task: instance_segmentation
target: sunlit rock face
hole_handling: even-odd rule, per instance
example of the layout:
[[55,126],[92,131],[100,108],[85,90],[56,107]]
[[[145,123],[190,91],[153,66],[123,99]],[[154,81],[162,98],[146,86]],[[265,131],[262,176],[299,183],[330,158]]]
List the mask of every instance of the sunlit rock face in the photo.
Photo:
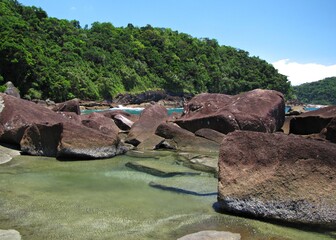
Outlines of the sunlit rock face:
[[248,92],[233,96],[221,94],[213,94],[205,93],[198,95],[191,99],[185,107],[183,116],[175,121],[181,127],[193,132],[203,128],[209,128],[225,134],[236,130],[243,130],[263,132],[274,132],[279,130],[283,125],[285,118],[285,104],[283,95],[279,92],[270,90],[265,90],[257,89]]
[[325,226],[336,228],[336,180],[336,145],[332,143],[313,140],[293,135],[286,135],[282,133],[264,133],[245,131],[236,131],[227,135],[222,142],[219,157],[219,169],[218,202],[221,210],[257,217],[284,221],[301,224],[307,224]]

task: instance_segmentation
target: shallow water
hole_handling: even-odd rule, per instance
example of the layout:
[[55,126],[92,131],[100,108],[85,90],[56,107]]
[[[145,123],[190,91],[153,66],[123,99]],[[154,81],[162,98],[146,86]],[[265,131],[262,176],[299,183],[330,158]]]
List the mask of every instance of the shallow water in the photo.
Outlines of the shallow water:
[[0,229],[17,229],[25,239],[174,239],[190,233],[205,230],[219,230],[240,233],[243,239],[333,239],[331,235],[313,232],[309,232],[244,218],[217,213],[213,210],[212,206],[216,201],[216,194],[195,195],[173,192],[151,187],[148,183],[170,184],[182,189],[199,188],[202,193],[214,193],[217,189],[217,180],[210,174],[203,173],[198,176],[192,176],[165,178],[161,178],[127,168],[125,164],[130,161],[152,160],[175,163],[174,155],[163,154],[154,158],[137,158],[129,156],[119,156],[111,159],[91,161],[60,162],[52,158],[24,156],[19,156],[7,163],[0,166]]

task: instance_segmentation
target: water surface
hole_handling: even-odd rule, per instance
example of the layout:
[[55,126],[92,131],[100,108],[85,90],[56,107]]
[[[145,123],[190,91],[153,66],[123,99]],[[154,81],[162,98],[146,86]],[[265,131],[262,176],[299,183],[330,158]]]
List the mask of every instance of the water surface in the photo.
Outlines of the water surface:
[[174,239],[190,233],[205,230],[219,230],[240,233],[243,239],[333,239],[331,234],[311,232],[280,226],[255,220],[248,219],[217,213],[213,210],[212,206],[216,201],[216,194],[198,195],[186,194],[163,190],[151,187],[149,183],[172,184],[182,188],[189,188],[192,183],[194,189],[199,187],[201,192],[217,192],[217,180],[210,174],[203,173],[198,176],[193,176],[166,178],[161,178],[127,168],[124,164],[130,161],[139,161],[144,160],[163,161],[176,164],[175,155],[163,153],[155,158],[137,158],[129,156],[119,156],[111,159],[91,161],[60,162],[53,158],[25,156],[18,156],[11,161],[0,166],[0,229],[17,229],[21,234],[23,239],[128,239]]

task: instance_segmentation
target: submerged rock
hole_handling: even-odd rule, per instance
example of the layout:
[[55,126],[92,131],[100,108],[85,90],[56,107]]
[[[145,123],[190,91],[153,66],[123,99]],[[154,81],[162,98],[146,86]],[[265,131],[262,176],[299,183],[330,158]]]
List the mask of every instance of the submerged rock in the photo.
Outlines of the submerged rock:
[[21,240],[21,236],[19,232],[16,230],[11,229],[9,230],[1,230],[0,228],[0,239],[3,240]]
[[219,158],[219,174],[218,197],[219,209],[235,213],[257,217],[285,221],[300,224],[308,224],[334,228],[336,224],[336,157],[336,144],[307,139],[293,135],[263,133],[244,131],[237,131],[227,135],[222,142]]
[[222,231],[206,230],[208,231],[202,231],[195,233],[189,234],[183,237],[177,239],[180,240],[240,240],[241,238],[240,234]]
[[210,128],[225,134],[237,130],[243,130],[263,132],[274,132],[279,130],[283,125],[285,118],[285,104],[283,95],[279,92],[270,90],[265,90],[257,89],[252,91],[233,96],[221,94],[212,94],[206,93],[200,94],[191,99],[185,108],[185,114],[174,122],[193,133],[202,128]]
[[10,161],[14,157],[20,155],[20,151],[19,150],[11,149],[13,148],[8,148],[4,146],[0,145],[0,164],[3,164]]
[[127,162],[126,166],[133,169],[153,175],[163,177],[170,177],[178,175],[200,175],[200,172],[196,171],[174,164],[169,163],[165,163],[161,161],[153,161],[147,160],[149,161],[143,160],[145,161]]

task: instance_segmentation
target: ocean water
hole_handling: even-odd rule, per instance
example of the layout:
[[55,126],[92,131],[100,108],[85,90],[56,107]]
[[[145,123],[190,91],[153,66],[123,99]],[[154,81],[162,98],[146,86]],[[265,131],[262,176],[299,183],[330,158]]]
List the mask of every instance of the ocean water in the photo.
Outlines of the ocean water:
[[[217,179],[210,174],[205,173],[195,176],[185,176],[162,178],[127,168],[125,164],[131,161],[156,161],[174,165],[175,169],[179,165],[174,154],[170,152],[158,152],[152,157],[138,158],[126,155],[104,160],[60,162],[53,158],[26,156],[18,156],[11,161],[0,165],[0,229],[15,229],[20,232],[23,240],[82,239],[176,239],[187,234],[204,230],[214,230],[229,231],[241,234],[242,239],[315,239],[334,239],[336,233],[327,232],[321,233],[308,230],[302,230],[264,222],[215,212],[213,206],[216,200],[217,183]],[[179,189],[191,189],[209,194],[198,195],[185,193],[177,191],[168,191],[151,187],[153,183],[174,186]]]
[[[133,114],[139,115],[143,110],[145,108],[136,108],[128,107],[118,106],[120,107],[112,108],[111,108],[107,110],[113,111],[118,110],[122,110],[128,113]],[[183,108],[167,108],[168,114],[169,115],[173,114],[174,113],[181,113],[183,112]],[[94,112],[105,111],[103,110],[84,110],[80,113],[84,114],[88,114]]]

